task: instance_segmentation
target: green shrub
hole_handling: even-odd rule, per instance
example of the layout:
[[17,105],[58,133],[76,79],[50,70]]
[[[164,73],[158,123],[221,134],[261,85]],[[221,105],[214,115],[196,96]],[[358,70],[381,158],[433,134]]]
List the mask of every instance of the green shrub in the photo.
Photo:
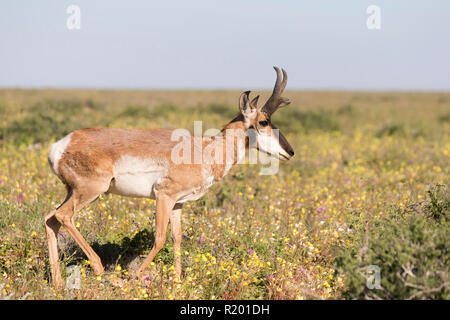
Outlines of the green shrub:
[[348,104],[340,107],[337,111],[337,115],[340,115],[353,116],[357,115],[357,111],[355,107],[353,105],[349,104]]
[[273,121],[277,127],[283,128],[283,131],[297,133],[309,133],[317,130],[326,132],[335,131],[340,131],[339,123],[335,120],[331,111],[322,110],[312,111],[303,111],[293,108],[285,108],[283,111],[283,117],[278,117],[275,115]]
[[380,138],[381,137],[386,136],[401,135],[405,134],[405,129],[403,125],[401,124],[388,124],[386,125],[385,125],[380,129],[376,132],[375,136]]
[[445,123],[450,122],[450,113],[445,113],[447,114],[444,114],[440,116],[439,115],[438,121],[439,119],[439,122]]
[[[346,279],[345,298],[360,299],[450,299],[449,269],[450,263],[450,256],[448,248],[450,241],[450,199],[448,191],[442,186],[436,186],[429,191],[429,200],[425,203],[420,203],[410,206],[403,210],[393,209],[387,217],[375,220],[368,224],[362,215],[356,218],[360,221],[353,224],[354,232],[353,240],[355,245],[348,249],[337,248],[336,264],[338,272],[344,273]],[[380,288],[374,288],[370,289],[368,284],[373,284],[374,276],[370,268],[379,269],[380,281]]]
[[118,118],[123,117],[138,117],[151,118],[153,114],[152,113],[147,107],[137,105],[139,106],[129,106],[127,107],[117,116]]
[[29,144],[49,141],[53,138],[60,138],[77,129],[91,126],[95,124],[91,116],[92,110],[95,107],[90,100],[85,104],[79,100],[64,100],[60,101],[48,100],[49,101],[40,102],[29,108],[26,116],[13,122],[3,130],[6,139],[12,140],[16,144]]
[[177,105],[169,104],[162,104],[155,107],[150,110],[151,117],[155,118],[159,117],[162,118],[166,118],[180,111],[180,107],[175,106]]
[[203,114],[217,114],[217,115],[231,120],[231,118],[232,118],[238,114],[238,109],[229,105],[218,103],[212,103],[205,106],[201,105],[196,107],[193,111],[195,112],[195,111],[199,112]]

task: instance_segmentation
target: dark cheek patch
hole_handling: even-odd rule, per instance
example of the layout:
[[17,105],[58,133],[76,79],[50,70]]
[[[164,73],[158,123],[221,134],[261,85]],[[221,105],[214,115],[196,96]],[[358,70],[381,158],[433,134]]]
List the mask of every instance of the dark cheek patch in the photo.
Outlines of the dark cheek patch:
[[[279,142],[281,147],[290,155],[294,155],[294,151],[293,149],[287,140],[284,136],[280,131],[278,131],[279,137]],[[277,129],[273,124],[271,129]]]
[[280,133],[280,144],[283,149],[290,155],[294,155],[294,151],[293,149],[285,137]]

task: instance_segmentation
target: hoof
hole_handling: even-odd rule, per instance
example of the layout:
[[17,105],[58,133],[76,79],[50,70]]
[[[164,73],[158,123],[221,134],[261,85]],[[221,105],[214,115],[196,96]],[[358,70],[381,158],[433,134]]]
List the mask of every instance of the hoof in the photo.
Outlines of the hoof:
[[101,264],[99,265],[92,265],[91,263],[91,266],[93,270],[95,275],[101,275],[104,271],[104,269],[102,265]]

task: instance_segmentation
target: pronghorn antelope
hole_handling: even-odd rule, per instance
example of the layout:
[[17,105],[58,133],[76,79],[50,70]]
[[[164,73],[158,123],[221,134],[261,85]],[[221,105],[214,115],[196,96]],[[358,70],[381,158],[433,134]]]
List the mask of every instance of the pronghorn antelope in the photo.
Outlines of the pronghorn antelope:
[[[215,161],[175,161],[173,151],[177,144],[173,139],[174,129],[133,130],[106,128],[76,130],[52,145],[49,154],[48,160],[53,171],[66,186],[67,194],[65,201],[55,210],[45,217],[45,227],[47,232],[52,279],[55,286],[59,287],[63,284],[59,266],[57,246],[57,237],[60,227],[64,226],[87,256],[95,274],[103,273],[103,267],[100,259],[73,224],[74,214],[95,200],[103,193],[110,193],[133,197],[145,197],[156,199],[156,222],[155,239],[152,249],[136,273],[139,278],[166,241],[166,232],[170,220],[175,254],[174,258],[176,274],[181,277],[181,258],[179,254],[182,236],[181,225],[181,209],[184,202],[199,199],[211,185],[224,177],[233,164],[237,163],[248,148],[253,147],[278,159],[289,160],[295,153],[285,138],[271,122],[271,116],[279,108],[289,104],[290,100],[280,97],[287,83],[287,73],[275,67],[277,77],[272,94],[262,108],[257,107],[258,97],[250,101],[249,96],[250,91],[242,93],[239,99],[239,114],[214,137],[195,137],[187,134],[183,139],[188,142],[193,141],[192,151],[195,151],[195,140],[199,141],[202,148],[212,150]],[[252,129],[254,133],[255,143],[250,145],[248,133]],[[216,162],[216,156],[225,151],[225,158]],[[234,142],[239,139],[244,142],[240,146]],[[232,146],[231,151],[224,146]]]

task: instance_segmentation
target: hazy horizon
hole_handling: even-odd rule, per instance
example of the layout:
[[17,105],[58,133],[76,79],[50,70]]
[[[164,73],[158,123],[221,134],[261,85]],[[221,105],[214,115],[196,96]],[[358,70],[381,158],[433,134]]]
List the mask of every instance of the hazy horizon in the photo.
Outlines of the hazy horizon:
[[[272,65],[285,68],[289,74],[288,90],[323,91],[393,91],[450,92],[450,2],[438,0],[428,2],[399,0],[394,3],[385,0],[373,1],[348,0],[343,2],[321,1],[310,3],[289,0],[279,1],[257,0],[220,2],[207,0],[155,2],[144,1],[118,2],[77,0],[69,1],[45,0],[38,2],[5,0],[0,3],[0,89],[176,90],[266,90],[272,87],[275,76]],[[369,30],[366,25],[369,15],[366,10],[369,5],[377,5],[381,11],[381,30]],[[71,14],[66,11],[71,4],[80,7],[81,29],[69,30],[67,20]]]

